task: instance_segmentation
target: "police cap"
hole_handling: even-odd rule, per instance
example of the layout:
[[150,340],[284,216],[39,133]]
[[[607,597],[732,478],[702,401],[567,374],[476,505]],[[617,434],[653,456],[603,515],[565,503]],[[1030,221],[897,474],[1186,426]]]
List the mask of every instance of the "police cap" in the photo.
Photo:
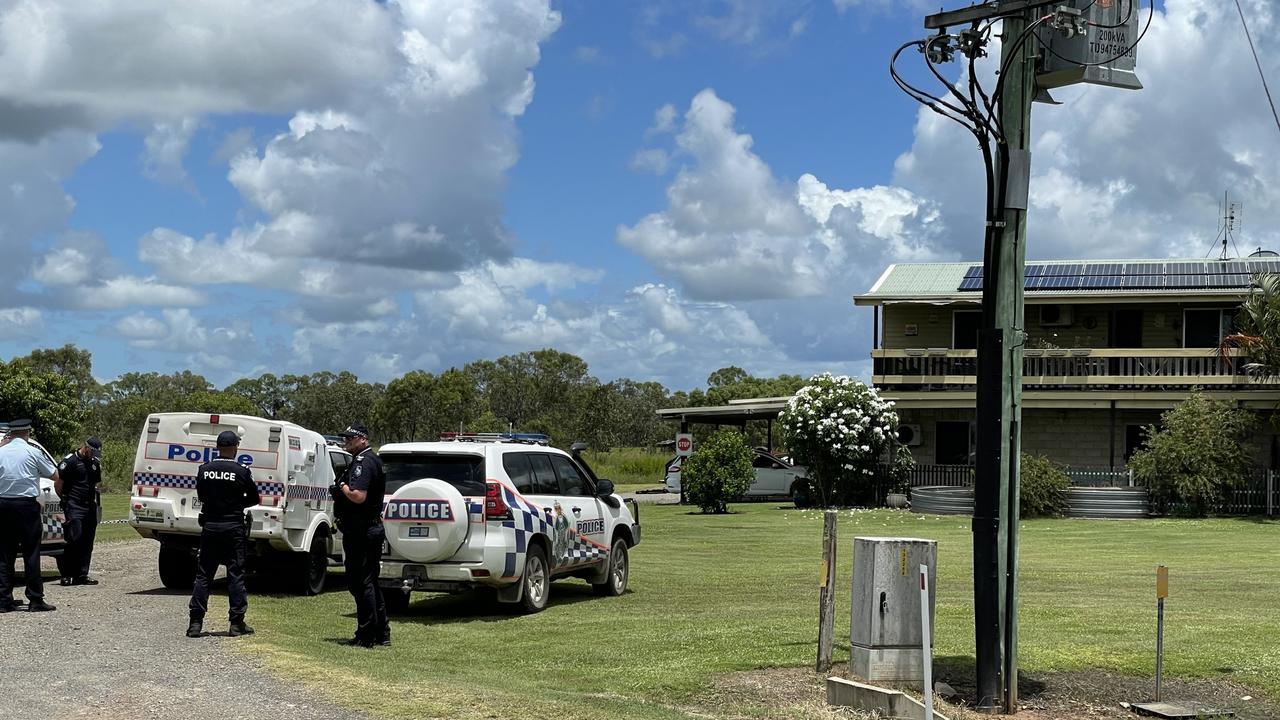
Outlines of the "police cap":
[[357,423],[353,423],[340,433],[339,434],[341,437],[348,438],[354,437],[369,438],[367,429],[363,424]]
[[225,430],[218,435],[216,443],[218,447],[234,447],[240,445],[240,437],[233,431],[229,430]]
[[18,419],[8,422],[8,429],[15,432],[28,431],[32,430],[32,421],[29,419]]
[[90,436],[86,439],[85,443],[91,450],[92,457],[101,457],[101,448],[102,444],[100,440],[97,436]]

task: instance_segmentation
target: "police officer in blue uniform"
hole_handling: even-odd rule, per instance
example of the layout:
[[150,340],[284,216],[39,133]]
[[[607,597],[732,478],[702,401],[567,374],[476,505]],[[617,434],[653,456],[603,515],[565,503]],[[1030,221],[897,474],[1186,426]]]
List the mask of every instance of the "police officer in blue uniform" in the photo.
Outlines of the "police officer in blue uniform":
[[90,564],[99,516],[100,499],[98,489],[101,479],[100,455],[101,443],[97,437],[91,436],[75,451],[65,456],[57,467],[63,483],[59,492],[65,519],[64,530],[66,545],[63,554],[56,559],[61,575],[61,585],[97,585],[99,581],[89,577]]
[[40,477],[51,478],[59,490],[61,482],[57,469],[46,455],[28,442],[31,430],[31,421],[27,419],[10,421],[8,434],[0,448],[0,613],[12,612],[18,606],[12,597],[14,559],[20,547],[23,555],[28,610],[35,612],[56,610],[55,606],[45,602],[40,565],[40,549],[42,534],[42,512],[38,501]]
[[219,433],[216,442],[219,457],[199,466],[196,478],[197,496],[201,504],[200,522],[202,529],[197,570],[192,597],[189,604],[190,620],[186,635],[193,638],[201,637],[206,613],[210,585],[219,565],[227,566],[230,629],[228,634],[233,637],[255,632],[244,621],[248,606],[244,575],[244,567],[248,536],[246,509],[262,502],[249,468],[235,461],[240,439],[235,432],[229,430]]
[[364,424],[354,423],[341,433],[345,449],[353,455],[352,461],[343,474],[330,489],[334,502],[334,512],[342,537],[345,572],[349,591],[355,600],[357,613],[357,627],[355,635],[349,644],[369,648],[378,645],[390,645],[390,627],[382,592],[378,582],[385,534],[381,516],[385,489],[385,475],[382,461],[369,446],[369,436]]

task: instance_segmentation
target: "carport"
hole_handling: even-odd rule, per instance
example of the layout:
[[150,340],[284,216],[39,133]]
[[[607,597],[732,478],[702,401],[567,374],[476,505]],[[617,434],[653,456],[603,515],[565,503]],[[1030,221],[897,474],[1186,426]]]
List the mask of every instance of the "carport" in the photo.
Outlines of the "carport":
[[731,400],[725,405],[661,409],[656,412],[661,419],[680,422],[680,432],[688,432],[691,424],[708,424],[716,427],[727,426],[739,427],[745,431],[748,423],[754,421],[764,421],[767,425],[768,446],[771,450],[773,446],[773,427],[774,421],[790,400],[790,396],[784,397],[758,398]]

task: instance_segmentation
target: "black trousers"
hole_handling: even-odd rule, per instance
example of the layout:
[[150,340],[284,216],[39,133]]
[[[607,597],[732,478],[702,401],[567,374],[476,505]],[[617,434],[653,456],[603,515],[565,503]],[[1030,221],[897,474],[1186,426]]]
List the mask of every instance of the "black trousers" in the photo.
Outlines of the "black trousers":
[[0,605],[11,605],[14,576],[14,560],[20,549],[23,557],[27,600],[33,603],[44,601],[43,582],[40,566],[40,548],[42,537],[42,521],[40,505],[35,498],[0,498]]
[[229,618],[232,623],[243,622],[248,607],[247,594],[244,578],[244,568],[247,545],[247,531],[243,522],[205,522],[201,536],[197,569],[192,597],[189,604],[190,620],[202,623],[207,611],[210,584],[220,564],[227,566],[229,609]]
[[378,583],[382,550],[386,532],[381,522],[373,525],[356,525],[345,521],[342,526],[343,537],[344,565],[348,589],[356,602],[357,620],[356,637],[364,641],[375,642],[390,638],[390,627],[382,592]]
[[65,512],[64,533],[66,544],[63,554],[58,557],[58,567],[63,578],[82,579],[88,578],[98,522],[97,507],[83,507],[70,504]]

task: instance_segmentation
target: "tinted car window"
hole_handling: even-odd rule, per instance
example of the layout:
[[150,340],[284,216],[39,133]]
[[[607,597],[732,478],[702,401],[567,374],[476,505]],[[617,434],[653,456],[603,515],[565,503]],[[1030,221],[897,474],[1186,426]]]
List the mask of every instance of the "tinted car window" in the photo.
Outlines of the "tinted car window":
[[534,478],[532,469],[527,454],[515,453],[507,453],[503,455],[504,469],[518,492],[529,494],[533,493]]
[[478,455],[420,454],[392,454],[380,455],[386,471],[386,495],[391,494],[407,483],[418,479],[433,478],[445,481],[457,489],[464,496],[483,497],[486,489],[483,457]]
[[578,468],[565,457],[551,454],[550,459],[559,479],[560,493],[569,496],[584,496],[589,495],[587,484]]
[[328,452],[335,475],[335,478],[340,478],[344,472],[346,468],[350,463],[350,456],[344,453],[336,452]]
[[534,494],[549,495],[559,494],[559,484],[551,463],[547,455],[540,453],[530,453],[528,456],[534,472]]

